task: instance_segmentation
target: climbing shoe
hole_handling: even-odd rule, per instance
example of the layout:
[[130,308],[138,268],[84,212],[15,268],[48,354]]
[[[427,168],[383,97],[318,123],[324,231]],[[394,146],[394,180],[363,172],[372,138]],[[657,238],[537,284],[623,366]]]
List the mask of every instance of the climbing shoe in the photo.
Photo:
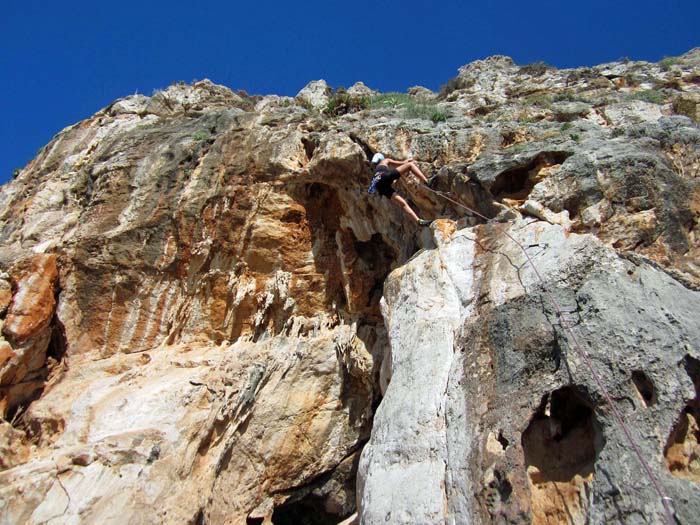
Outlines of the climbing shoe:
[[433,188],[435,185],[437,181],[438,175],[433,175],[427,179],[427,185],[431,188]]
[[418,223],[419,223],[420,226],[428,226],[433,222],[429,220],[419,219]]

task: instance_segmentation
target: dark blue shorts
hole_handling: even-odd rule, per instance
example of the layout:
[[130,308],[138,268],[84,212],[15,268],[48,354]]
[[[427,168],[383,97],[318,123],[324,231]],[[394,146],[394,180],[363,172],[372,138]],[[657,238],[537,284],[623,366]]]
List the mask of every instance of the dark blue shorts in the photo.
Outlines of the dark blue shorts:
[[380,179],[376,185],[376,189],[379,194],[385,197],[390,199],[395,192],[394,188],[392,187],[392,183],[400,178],[400,173],[396,169],[392,169],[381,175]]

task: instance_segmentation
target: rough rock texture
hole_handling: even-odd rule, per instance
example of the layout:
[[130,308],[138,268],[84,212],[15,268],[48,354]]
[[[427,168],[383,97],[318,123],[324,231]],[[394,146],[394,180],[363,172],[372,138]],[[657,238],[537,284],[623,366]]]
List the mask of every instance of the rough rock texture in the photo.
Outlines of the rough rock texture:
[[[2,399],[0,399],[0,414],[7,418],[9,409],[29,400],[36,390],[41,388],[48,370],[54,364],[48,360],[53,359],[56,355],[47,356],[53,329],[51,325],[56,305],[54,288],[57,278],[56,256],[52,254],[42,254],[24,260],[16,266],[16,290],[7,307],[2,327],[3,340],[0,340],[0,385],[2,385]],[[9,293],[10,287],[6,284],[5,290]],[[54,346],[53,354],[58,350]]]
[[[360,83],[341,93],[350,113],[335,118],[321,112],[337,94],[321,81],[309,84],[297,97],[252,96],[204,81],[118,100],[94,116],[60,132],[0,194],[0,523],[340,523],[356,513],[362,523],[659,523],[662,509],[590,374],[559,322],[532,268],[505,231],[522,242],[564,310],[664,489],[673,497],[681,523],[693,522],[700,499],[700,336],[695,319],[700,306],[700,129],[681,100],[694,100],[700,90],[700,50],[659,64],[624,62],[560,71],[540,63],[519,67],[506,57],[493,57],[463,67],[438,95],[417,88],[409,95],[424,112],[403,105],[371,104],[374,93]],[[365,191],[372,175],[367,161],[376,150],[397,158],[413,156],[451,202],[407,179],[398,188],[424,218],[442,219],[421,230],[395,206]],[[487,225],[462,205],[495,220]]]
[[325,107],[329,100],[329,94],[332,90],[324,80],[317,80],[309,83],[296,95],[296,98],[305,103],[315,108],[320,109]]
[[[519,246],[490,226],[461,231],[391,273],[385,286],[384,309],[391,349],[391,377],[360,464],[360,516],[365,523],[463,523],[553,523],[662,522],[662,508],[646,477],[630,475],[641,468],[585,365],[560,325],[536,275]],[[677,502],[684,502],[678,513],[682,523],[691,522],[697,508],[698,486],[679,479],[697,479],[697,418],[693,394],[698,370],[685,374],[684,366],[700,346],[700,329],[693,320],[700,305],[700,296],[648,264],[621,259],[591,236],[565,235],[562,229],[542,222],[515,223],[508,232],[527,248],[543,278],[575,326],[576,333],[635,434],[655,472]],[[677,463],[665,470],[664,445],[678,419],[683,429],[674,433],[666,457]],[[638,386],[637,377],[647,378],[647,389]]]

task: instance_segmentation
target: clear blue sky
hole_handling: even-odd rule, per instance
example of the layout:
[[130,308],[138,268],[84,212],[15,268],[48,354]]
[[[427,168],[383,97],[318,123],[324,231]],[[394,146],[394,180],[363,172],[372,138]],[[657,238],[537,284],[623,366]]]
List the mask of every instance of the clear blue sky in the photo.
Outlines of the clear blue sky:
[[700,46],[700,2],[696,0],[591,0],[587,2],[502,0],[498,2],[455,0],[382,0],[228,1],[64,1],[4,0],[0,15],[0,109],[0,183],[6,183],[15,167],[22,167],[62,128],[89,116],[116,99],[137,92],[147,95],[176,81],[207,78],[236,90],[241,88],[252,94],[294,95],[310,80],[323,78],[332,86],[348,86],[359,80],[380,91],[404,91],[415,84],[436,90],[456,73],[460,65],[495,54],[511,55],[519,65],[541,60],[561,68],[595,64],[624,57],[654,61]]

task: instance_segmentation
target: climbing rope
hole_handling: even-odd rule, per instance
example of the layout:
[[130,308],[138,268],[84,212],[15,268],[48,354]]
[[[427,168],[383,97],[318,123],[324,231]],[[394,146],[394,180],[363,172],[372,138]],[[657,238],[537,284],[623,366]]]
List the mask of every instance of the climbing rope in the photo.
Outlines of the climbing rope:
[[591,374],[610,407],[614,416],[632,447],[661,502],[664,509],[668,525],[675,525],[675,512],[672,498],[667,496],[642,454],[641,450],[633,437],[599,376],[595,370],[588,354],[579,343],[571,326],[554,295],[544,280],[537,267],[524,246],[504,228],[498,223],[467,206],[451,198],[444,192],[437,191],[425,185],[425,188],[431,192],[493,225],[511,240],[520,248],[536,275],[545,293],[553,305],[561,325],[570,336],[574,348],[587,366]]

